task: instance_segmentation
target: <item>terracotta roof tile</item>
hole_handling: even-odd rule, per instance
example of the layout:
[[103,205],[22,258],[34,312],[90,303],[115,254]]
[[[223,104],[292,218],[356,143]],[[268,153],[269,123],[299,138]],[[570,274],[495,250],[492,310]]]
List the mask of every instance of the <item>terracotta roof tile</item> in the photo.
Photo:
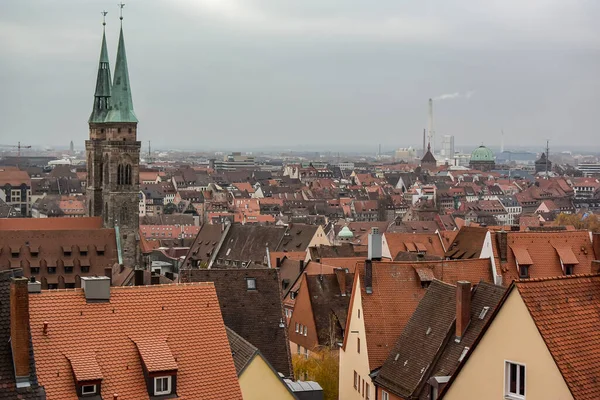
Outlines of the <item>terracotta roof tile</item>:
[[[39,294],[30,295],[30,324],[39,382],[45,387],[48,399],[77,400],[74,378],[66,354],[94,351],[97,362],[102,372],[102,397],[113,399],[113,394],[118,393],[120,399],[149,399],[140,356],[136,345],[131,338],[163,337],[177,362],[177,398],[242,398],[214,286],[208,283],[194,284],[112,287],[110,302],[102,303],[87,303],[82,289],[43,291]],[[44,335],[42,325],[48,321],[48,334]]]
[[136,345],[146,369],[150,372],[170,371],[178,369],[178,366],[167,343],[167,339],[163,337],[145,337],[133,340]]
[[443,257],[445,252],[439,236],[434,233],[395,233],[387,232],[383,234],[383,238],[389,248],[392,260],[401,252],[424,252],[428,255]]
[[72,230],[95,229],[103,229],[102,217],[81,217],[79,218],[14,218],[0,219],[0,231],[5,230]]
[[600,320],[598,316],[600,312],[600,275],[580,275],[576,276],[518,281],[515,285],[519,292],[573,396],[577,400],[595,400],[600,398],[600,345]]
[[80,351],[67,352],[66,356],[69,361],[74,374],[78,381],[85,381],[100,380],[104,378],[97,362],[95,353],[93,351],[85,350]]

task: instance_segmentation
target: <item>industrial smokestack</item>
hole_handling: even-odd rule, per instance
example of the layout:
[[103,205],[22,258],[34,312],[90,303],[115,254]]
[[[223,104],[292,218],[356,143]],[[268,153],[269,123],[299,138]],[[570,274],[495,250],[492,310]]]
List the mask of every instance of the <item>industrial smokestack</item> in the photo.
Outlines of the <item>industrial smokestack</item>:
[[429,143],[431,143],[431,151],[433,155],[435,152],[435,136],[434,129],[433,108],[433,101],[430,97],[429,101],[428,122],[428,128],[429,130],[428,135]]
[[423,132],[423,144],[422,153],[422,157],[424,157],[426,153],[426,129],[424,129]]

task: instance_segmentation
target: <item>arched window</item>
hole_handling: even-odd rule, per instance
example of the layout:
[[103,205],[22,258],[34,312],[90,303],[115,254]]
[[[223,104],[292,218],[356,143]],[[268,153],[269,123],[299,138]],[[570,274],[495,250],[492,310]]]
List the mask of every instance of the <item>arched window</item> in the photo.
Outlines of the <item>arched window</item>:
[[104,172],[103,163],[100,163],[99,173],[100,177],[98,178],[100,178],[100,182],[99,182],[101,186],[103,183],[103,178]]
[[125,167],[125,184],[127,185],[131,185],[131,165],[127,164]]
[[108,161],[106,158],[105,161],[103,163],[103,169],[104,167],[103,176],[104,176],[103,181],[107,184],[111,183],[110,182],[109,177],[109,166]]
[[122,185],[123,183],[123,173],[124,173],[122,164],[119,164],[117,170],[117,185]]

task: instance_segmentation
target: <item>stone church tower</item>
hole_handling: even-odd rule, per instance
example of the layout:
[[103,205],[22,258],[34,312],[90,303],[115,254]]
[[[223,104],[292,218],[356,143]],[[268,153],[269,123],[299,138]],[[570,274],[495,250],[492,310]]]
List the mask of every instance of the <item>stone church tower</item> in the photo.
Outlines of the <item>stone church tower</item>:
[[140,266],[139,233],[139,212],[138,208],[139,190],[139,158],[141,142],[137,140],[137,118],[134,113],[128,71],[122,25],[121,27],[113,82],[111,76],[105,34],[103,35],[93,108],[89,121],[89,138],[86,142],[88,216],[102,216],[105,228],[116,228],[118,246],[121,250],[123,264],[130,267]]

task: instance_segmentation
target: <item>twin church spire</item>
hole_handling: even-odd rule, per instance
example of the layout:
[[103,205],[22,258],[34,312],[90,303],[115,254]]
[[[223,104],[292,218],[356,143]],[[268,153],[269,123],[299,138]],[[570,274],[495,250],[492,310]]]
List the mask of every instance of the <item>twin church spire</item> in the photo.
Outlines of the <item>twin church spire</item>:
[[[122,13],[121,15],[121,24],[115,68],[114,73],[114,78],[111,82],[111,75],[106,40],[105,27],[106,23],[103,21],[103,34],[96,86],[93,109],[88,122],[91,123],[120,123],[124,122],[137,123],[138,121],[134,111],[130,86],[122,23]],[[123,6],[125,4],[121,4],[121,11]],[[101,13],[105,16],[106,12]]]

